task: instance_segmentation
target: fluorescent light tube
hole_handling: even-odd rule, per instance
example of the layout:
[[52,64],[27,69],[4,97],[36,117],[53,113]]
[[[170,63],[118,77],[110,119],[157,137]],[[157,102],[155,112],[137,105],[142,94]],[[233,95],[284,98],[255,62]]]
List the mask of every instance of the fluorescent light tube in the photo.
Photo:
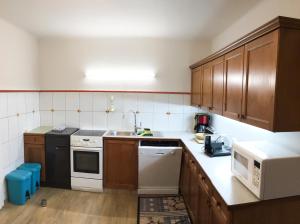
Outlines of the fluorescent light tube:
[[151,80],[155,79],[156,74],[152,71],[151,70],[133,69],[113,69],[107,68],[109,69],[101,69],[87,70],[85,74],[86,78],[89,79],[105,81],[119,80],[124,81],[142,81]]

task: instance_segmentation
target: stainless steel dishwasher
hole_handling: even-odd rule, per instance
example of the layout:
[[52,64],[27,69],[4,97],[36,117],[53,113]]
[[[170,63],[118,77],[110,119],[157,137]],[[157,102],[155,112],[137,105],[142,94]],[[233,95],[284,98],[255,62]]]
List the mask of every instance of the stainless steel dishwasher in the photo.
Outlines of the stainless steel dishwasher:
[[138,194],[178,194],[179,184],[180,170],[181,164],[182,148],[178,141],[164,141],[148,140],[144,140],[139,142],[139,169]]

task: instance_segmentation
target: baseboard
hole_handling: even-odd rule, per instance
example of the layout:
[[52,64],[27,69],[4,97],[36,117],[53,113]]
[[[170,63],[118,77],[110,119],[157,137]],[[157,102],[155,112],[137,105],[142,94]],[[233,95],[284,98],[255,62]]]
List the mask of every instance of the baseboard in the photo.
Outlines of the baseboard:
[[150,194],[154,195],[157,194],[162,195],[166,195],[171,194],[169,195],[174,195],[178,194],[179,190],[178,187],[170,188],[159,187],[155,188],[151,187],[142,187],[138,188],[138,194]]

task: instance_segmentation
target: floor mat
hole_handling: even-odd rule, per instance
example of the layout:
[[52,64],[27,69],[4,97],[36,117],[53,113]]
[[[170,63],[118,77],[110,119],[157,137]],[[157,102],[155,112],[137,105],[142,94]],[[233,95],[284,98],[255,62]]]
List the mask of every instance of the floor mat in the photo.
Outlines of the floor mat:
[[154,197],[150,197],[144,196],[146,197],[139,197],[139,224],[191,224],[182,196],[172,196]]

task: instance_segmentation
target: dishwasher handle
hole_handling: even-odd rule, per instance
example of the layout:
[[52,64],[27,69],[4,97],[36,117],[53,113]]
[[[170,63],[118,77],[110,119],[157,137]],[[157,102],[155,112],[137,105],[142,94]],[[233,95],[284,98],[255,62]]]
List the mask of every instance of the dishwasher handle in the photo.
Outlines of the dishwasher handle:
[[149,152],[141,151],[138,153],[142,155],[153,156],[165,156],[170,155],[172,156],[176,154],[176,150],[171,150],[173,151],[163,152]]

